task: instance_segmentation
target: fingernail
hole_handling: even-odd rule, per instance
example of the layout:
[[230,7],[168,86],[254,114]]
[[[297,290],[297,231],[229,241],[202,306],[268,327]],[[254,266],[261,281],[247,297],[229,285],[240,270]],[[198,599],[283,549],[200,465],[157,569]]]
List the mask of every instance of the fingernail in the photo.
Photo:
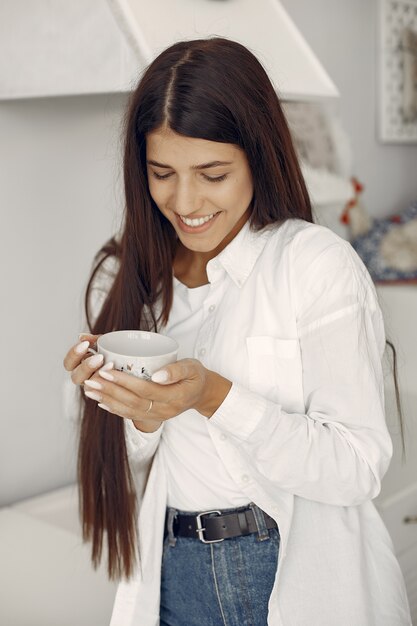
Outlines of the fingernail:
[[94,368],[101,364],[104,358],[102,354],[96,354],[98,355],[94,355],[86,360],[87,364],[91,367]]
[[110,374],[106,371],[103,371],[103,367],[102,369],[98,370],[99,375],[105,379],[109,381],[113,381],[115,380],[114,376]]
[[106,371],[112,369],[114,367],[114,363],[110,361],[101,368],[101,371]]
[[91,387],[91,388],[100,390],[104,388],[103,387],[98,381],[88,379],[84,381],[84,383],[87,387]]
[[87,333],[80,333],[79,336],[80,341],[82,337],[91,336],[91,333],[85,332]]
[[84,391],[85,395],[90,398],[97,401],[101,401],[102,398],[101,395],[95,392],[91,391]]
[[75,347],[75,352],[78,354],[83,354],[87,350],[89,346],[89,342],[88,341],[84,341],[80,343]]
[[111,412],[110,408],[104,404],[99,403],[98,406],[104,410]]
[[161,370],[154,373],[151,378],[152,381],[158,383],[162,383],[167,381],[168,379],[168,372],[165,370]]

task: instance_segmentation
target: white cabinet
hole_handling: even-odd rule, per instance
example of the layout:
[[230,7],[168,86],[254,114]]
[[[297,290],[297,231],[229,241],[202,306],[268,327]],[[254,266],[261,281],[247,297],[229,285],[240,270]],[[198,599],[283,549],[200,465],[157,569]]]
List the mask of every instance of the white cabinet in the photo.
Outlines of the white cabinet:
[[0,508],[0,586],[3,591],[0,606],[0,624],[18,626],[102,626],[109,623],[117,584],[108,580],[106,570],[106,557],[96,572],[92,567],[90,557],[91,545],[82,543],[80,525],[78,519],[77,492],[75,484],[31,499],[10,507]]
[[386,409],[387,421],[394,444],[394,456],[383,482],[381,494],[375,501],[392,538],[398,559],[404,575],[414,624],[417,623],[417,285],[387,285],[377,287],[381,307],[383,311],[387,338],[394,344],[397,352],[400,390],[403,413],[406,456],[403,458],[399,425],[396,413],[394,389],[392,375],[386,362]]
[[127,41],[122,34],[107,3],[103,0],[72,0],[68,2],[64,0],[37,0],[30,2],[23,0],[10,0],[0,2],[0,99],[7,99],[118,92],[130,90],[132,80],[140,71],[139,63]]

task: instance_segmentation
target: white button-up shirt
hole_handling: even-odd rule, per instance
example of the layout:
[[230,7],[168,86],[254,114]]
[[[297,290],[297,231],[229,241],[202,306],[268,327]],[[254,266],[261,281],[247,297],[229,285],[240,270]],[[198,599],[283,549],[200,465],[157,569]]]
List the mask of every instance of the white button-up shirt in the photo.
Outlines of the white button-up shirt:
[[[403,578],[387,531],[371,499],[377,495],[392,454],[392,443],[385,423],[383,378],[381,361],[385,346],[384,324],[371,278],[352,246],[327,228],[292,218],[281,225],[254,233],[247,223],[226,248],[206,265],[211,289],[205,303],[207,309],[195,346],[195,358],[233,383],[226,399],[207,422],[208,432],[219,457],[240,491],[277,521],[281,537],[277,573],[269,603],[268,626],[410,626],[411,622]],[[159,622],[160,580],[164,519],[167,500],[166,468],[159,447],[165,423],[154,433],[140,433],[126,420],[126,436],[130,463],[135,476],[139,499],[139,566],[132,580],[119,584],[110,626],[157,626]]]

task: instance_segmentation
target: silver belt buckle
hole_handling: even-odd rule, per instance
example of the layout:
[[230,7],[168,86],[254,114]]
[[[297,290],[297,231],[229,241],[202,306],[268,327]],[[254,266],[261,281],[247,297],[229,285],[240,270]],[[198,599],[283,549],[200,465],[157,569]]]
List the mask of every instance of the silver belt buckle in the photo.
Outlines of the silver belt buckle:
[[224,541],[224,538],[223,538],[216,540],[207,540],[205,539],[203,534],[206,529],[202,526],[201,516],[206,515],[212,513],[216,513],[221,516],[221,511],[215,510],[212,511],[207,511],[200,513],[196,516],[196,520],[197,526],[196,532],[198,533],[198,537],[201,542],[208,544],[220,542]]

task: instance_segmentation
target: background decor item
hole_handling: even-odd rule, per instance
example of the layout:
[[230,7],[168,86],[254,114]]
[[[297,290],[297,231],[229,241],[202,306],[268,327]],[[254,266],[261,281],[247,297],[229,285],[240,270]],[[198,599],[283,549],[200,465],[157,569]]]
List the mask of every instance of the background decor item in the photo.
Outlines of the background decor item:
[[379,132],[381,141],[389,143],[412,142],[417,142],[417,0],[380,0],[380,30],[379,53],[380,74],[379,113]]
[[402,43],[403,71],[403,117],[406,122],[417,122],[417,31],[410,28],[405,28],[402,33]]
[[347,239],[347,226],[340,221],[340,216],[347,202],[352,196],[352,189],[351,182],[353,158],[350,139],[341,121],[339,112],[333,108],[330,103],[318,102],[291,102],[283,102],[283,108],[288,122],[312,204],[314,221],[331,229],[342,237]]
[[345,210],[341,217],[341,221],[348,225],[351,234],[350,243],[362,259],[375,283],[379,284],[390,283],[394,284],[409,283],[417,283],[417,201],[413,203],[403,211],[383,219],[373,219],[369,216],[360,200],[360,196],[364,187],[354,177],[352,180],[355,196],[346,206]]

